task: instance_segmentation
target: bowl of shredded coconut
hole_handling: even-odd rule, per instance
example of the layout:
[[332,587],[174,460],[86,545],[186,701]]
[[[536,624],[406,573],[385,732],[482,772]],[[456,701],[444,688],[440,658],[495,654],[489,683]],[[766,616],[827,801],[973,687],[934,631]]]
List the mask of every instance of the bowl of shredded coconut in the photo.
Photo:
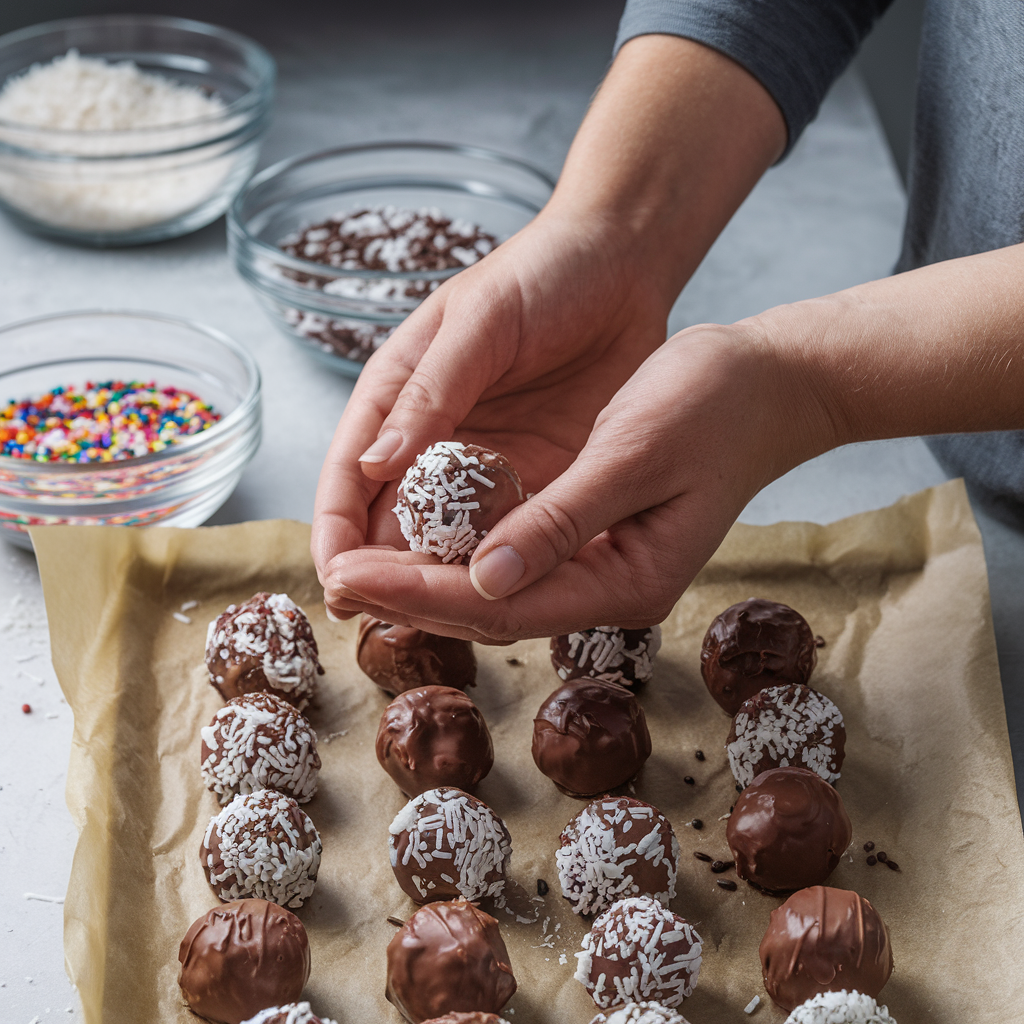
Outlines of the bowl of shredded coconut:
[[481,148],[433,143],[382,143],[338,149],[287,160],[256,175],[237,196],[228,212],[228,248],[239,271],[283,333],[335,369],[354,377],[404,318],[447,279],[483,259],[536,215],[550,196],[554,184],[547,175],[525,163]]
[[114,15],[69,19],[35,26],[0,36],[0,207],[25,228],[91,245],[128,245],[157,241],[194,231],[220,216],[251,174],[269,118],[275,75],[274,61],[262,47],[239,34],[202,23],[160,16]]

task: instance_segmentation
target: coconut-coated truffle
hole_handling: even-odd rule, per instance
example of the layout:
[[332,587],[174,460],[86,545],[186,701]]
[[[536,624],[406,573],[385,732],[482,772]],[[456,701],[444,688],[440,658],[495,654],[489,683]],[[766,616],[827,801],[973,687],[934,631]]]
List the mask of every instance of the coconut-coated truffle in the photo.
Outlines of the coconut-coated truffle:
[[589,677],[620,684],[629,688],[648,682],[652,678],[654,657],[660,649],[662,638],[660,626],[656,625],[643,629],[628,629],[616,626],[600,626],[551,638],[551,662],[560,678],[568,679]]
[[785,1024],[897,1024],[889,1014],[887,1006],[879,1006],[872,997],[855,991],[840,990],[839,992],[830,992],[819,994],[796,1008],[787,1019]]

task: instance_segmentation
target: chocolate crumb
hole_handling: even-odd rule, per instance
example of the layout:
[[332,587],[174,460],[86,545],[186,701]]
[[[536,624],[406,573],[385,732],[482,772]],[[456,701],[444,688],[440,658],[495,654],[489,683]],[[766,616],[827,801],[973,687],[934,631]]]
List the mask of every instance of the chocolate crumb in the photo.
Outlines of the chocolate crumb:
[[888,860],[887,854],[884,852],[878,852],[877,857],[878,861],[884,863]]
[[691,776],[685,776],[683,781],[688,785],[695,785],[695,779]]
[[509,656],[505,659],[507,664],[511,666],[517,667],[521,665],[522,663],[518,658]]
[[717,885],[721,888],[728,891],[737,891],[737,883],[730,879],[717,879]]
[[713,858],[705,853],[698,851],[694,851],[693,856],[697,859],[703,862],[711,863]]
[[887,867],[894,871],[899,871],[900,869],[898,863],[888,858],[885,862]]
[[867,866],[874,866],[877,862],[877,858],[873,855],[869,855],[866,859]]
[[734,805],[730,805],[729,812],[730,815],[732,813],[734,809]]
[[702,750],[698,749],[695,753],[696,760],[703,762],[705,759],[705,755]]
[[870,853],[874,849],[875,845],[872,841],[868,841],[863,844],[864,851]]
[[386,919],[388,923],[396,927],[403,927],[405,923],[403,920],[394,916],[388,916]]
[[743,787],[741,785],[737,784],[735,787],[736,792],[741,792],[743,791]]
[[537,891],[538,895],[542,897],[547,895],[549,891],[549,884],[543,879],[538,878],[536,884]]
[[824,638],[819,635],[815,637],[815,646],[818,648],[822,648],[826,646],[826,642]]
[[725,861],[715,860],[711,866],[711,872],[718,874],[724,872],[735,866],[733,861]]
[[703,827],[703,822],[701,819],[695,818],[690,823],[693,828],[700,831]]

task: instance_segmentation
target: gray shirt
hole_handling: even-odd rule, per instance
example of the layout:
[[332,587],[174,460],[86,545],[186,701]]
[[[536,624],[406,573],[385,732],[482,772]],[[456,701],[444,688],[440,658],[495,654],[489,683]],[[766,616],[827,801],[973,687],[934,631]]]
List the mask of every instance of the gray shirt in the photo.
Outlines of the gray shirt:
[[[948,259],[978,253],[1024,241],[1024,2],[1020,0],[927,0],[922,38],[907,218],[897,272]],[[615,49],[638,35],[659,33],[683,36],[711,46],[740,63],[763,84],[783,111],[790,147],[816,112],[830,85],[851,60],[859,44],[892,0],[627,0]],[[1024,431],[929,437],[931,450],[949,472],[966,477],[978,495],[1024,516]]]

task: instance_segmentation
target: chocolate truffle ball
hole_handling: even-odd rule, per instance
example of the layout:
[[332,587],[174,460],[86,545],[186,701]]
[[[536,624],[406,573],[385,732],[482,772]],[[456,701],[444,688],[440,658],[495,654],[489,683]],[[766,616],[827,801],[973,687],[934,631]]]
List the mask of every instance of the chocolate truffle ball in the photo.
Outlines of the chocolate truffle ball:
[[476,445],[448,441],[434,444],[416,459],[401,481],[394,511],[411,550],[436,554],[446,563],[466,563],[482,539],[509,511],[523,502],[523,488],[517,472],[502,455]]
[[734,860],[737,875],[757,888],[777,896],[803,888],[822,884],[834,870],[852,838],[852,827],[841,797],[833,787],[809,770],[795,766],[772,769],[757,776],[738,798],[726,827],[726,838]]
[[855,991],[849,992],[842,990],[838,992],[831,992],[819,994],[796,1008],[786,1020],[786,1024],[897,1024],[890,1015],[886,1006],[879,1006],[873,998]]
[[847,989],[877,997],[891,974],[893,963],[888,930],[871,903],[852,891],[815,886],[795,893],[771,914],[769,926],[759,947],[765,989],[776,1004],[789,1012],[817,994]]
[[453,1012],[423,1023],[425,1024],[507,1024],[506,1021],[494,1014],[475,1011],[473,1012]]
[[615,626],[603,626],[551,638],[551,660],[557,673],[562,680],[589,677],[630,687],[648,682],[652,675],[652,662],[660,648],[662,639],[660,626],[655,625],[645,629],[627,629]]
[[809,768],[831,785],[838,781],[845,754],[846,733],[842,714],[830,699],[809,687],[791,684],[766,689],[744,702],[734,718],[726,748],[731,769],[737,782],[744,787],[768,769],[793,765]]
[[318,650],[309,621],[302,610],[285,594],[271,594],[262,591],[241,605],[231,605],[207,627],[206,662],[212,684],[226,701],[247,693],[260,691],[271,692],[299,709],[304,709],[314,695],[316,675],[324,673],[318,659]]
[[411,800],[394,819],[389,830],[390,861],[397,880],[405,893],[418,904],[461,897],[472,900],[490,897],[500,900],[504,893],[512,849],[510,835],[503,821],[483,802],[458,789],[443,787],[427,791]]
[[731,606],[713,620],[703,640],[701,654],[702,675],[711,695],[729,715],[734,715],[742,703],[762,689],[787,683],[805,684],[809,678],[817,660],[817,642],[806,620],[796,611],[784,604],[755,598]]
[[457,1011],[498,1014],[515,992],[517,986],[497,921],[469,902],[459,901],[432,904],[417,911],[396,934],[387,947],[387,998],[411,1024],[416,1024]]
[[629,1001],[653,1000],[673,1009],[691,995],[700,971],[702,947],[700,936],[685,919],[673,913],[652,897],[640,896],[618,901],[598,917],[589,933],[584,937],[575,978],[583,984],[601,1010]]
[[309,945],[304,927],[296,916],[284,908],[260,899],[245,899],[214,908],[194,921],[180,944],[178,959],[181,964],[179,985],[186,1002],[195,1013],[221,1024],[240,1024],[268,1006],[277,1006],[298,1000],[310,973]]
[[688,1024],[685,1018],[675,1010],[655,1002],[645,1002],[635,1003],[631,1002],[608,1014],[600,1013],[593,1018],[590,1024]]
[[666,906],[675,895],[679,846],[669,821],[652,805],[631,797],[603,797],[593,801],[570,822],[562,833],[556,860],[562,893],[577,914],[599,913],[620,899],[640,895],[652,896]]
[[278,1007],[270,1007],[258,1013],[244,1024],[336,1024],[327,1018],[322,1018],[312,1013],[311,1006],[307,1001],[299,1003],[291,1003]]
[[381,720],[376,742],[376,753],[379,762],[407,797],[414,797],[430,789],[446,786],[470,792],[491,769],[494,758],[491,737],[482,714],[470,698],[457,689],[439,686],[429,686],[403,692],[386,708]]
[[392,696],[423,686],[446,686],[461,690],[475,685],[477,662],[470,641],[434,635],[412,627],[394,625],[365,614],[361,618],[357,643],[357,660],[360,667],[382,690]]
[[262,789],[271,789],[293,797],[300,803],[308,802],[315,794],[321,762],[317,750],[317,737],[305,718],[288,703],[269,693],[250,693],[233,699],[217,712],[208,726],[202,728],[201,769],[203,780],[224,805],[239,793],[246,794]]
[[568,680],[543,702],[534,721],[532,752],[537,767],[566,795],[589,797],[614,789],[635,777],[651,753],[651,742],[644,712],[634,695],[624,687],[591,679]]
[[322,845],[316,828],[294,799],[270,790],[238,796],[210,821],[200,851],[201,860],[211,886],[218,897],[225,902],[250,897],[268,900],[282,906],[300,907],[313,891],[321,859]]

